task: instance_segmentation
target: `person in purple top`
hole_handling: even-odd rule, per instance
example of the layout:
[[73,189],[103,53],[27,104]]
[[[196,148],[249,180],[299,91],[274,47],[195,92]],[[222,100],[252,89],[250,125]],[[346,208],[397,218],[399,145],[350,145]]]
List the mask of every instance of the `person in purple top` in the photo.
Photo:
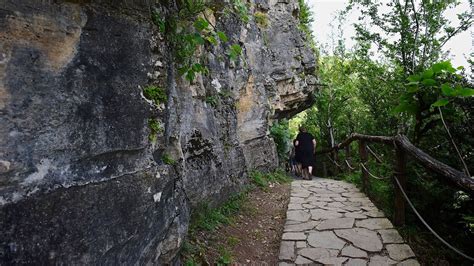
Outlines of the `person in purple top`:
[[302,173],[303,179],[312,180],[312,170],[314,166],[314,154],[316,146],[316,141],[312,135],[307,132],[305,128],[301,126],[299,129],[299,133],[296,138],[295,145],[297,150],[296,159],[301,165],[302,169]]

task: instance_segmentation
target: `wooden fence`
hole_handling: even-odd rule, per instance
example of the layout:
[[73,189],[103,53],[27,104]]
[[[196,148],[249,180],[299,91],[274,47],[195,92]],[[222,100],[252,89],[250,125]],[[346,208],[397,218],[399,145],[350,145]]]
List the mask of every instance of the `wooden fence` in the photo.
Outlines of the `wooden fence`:
[[[369,181],[369,176],[373,176],[368,170],[365,165],[368,160],[369,152],[374,157],[376,161],[381,162],[381,159],[368,147],[368,143],[380,143],[394,147],[395,156],[394,169],[392,179],[395,188],[394,207],[394,214],[393,221],[395,225],[400,226],[405,224],[405,200],[402,190],[406,190],[406,171],[407,157],[409,156],[429,171],[437,173],[436,177],[441,179],[473,196],[474,196],[474,179],[459,171],[433,158],[423,151],[412,144],[405,135],[389,136],[375,136],[353,133],[346,139],[333,147],[316,152],[318,154],[324,154],[331,153],[333,156],[333,162],[343,169],[338,163],[338,151],[345,149],[346,158],[350,158],[349,144],[357,140],[359,149],[361,177],[362,183],[362,190],[367,193]],[[347,159],[345,160],[349,170],[353,169]]]

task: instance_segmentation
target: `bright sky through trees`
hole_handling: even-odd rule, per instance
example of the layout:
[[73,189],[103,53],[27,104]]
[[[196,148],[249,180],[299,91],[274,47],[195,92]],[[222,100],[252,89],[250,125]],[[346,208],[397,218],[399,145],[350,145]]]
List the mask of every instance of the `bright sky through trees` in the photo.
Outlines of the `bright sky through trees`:
[[[316,41],[321,45],[329,45],[330,48],[332,42],[331,37],[333,30],[330,25],[331,23],[336,17],[337,12],[344,9],[347,5],[349,1],[347,0],[306,0],[314,14],[314,21],[312,27]],[[471,29],[460,34],[448,41],[444,48],[451,50],[450,57],[454,66],[458,66],[462,65],[468,68],[467,58],[469,57],[470,53],[474,53],[474,27],[471,27]],[[351,48],[355,43],[351,38],[355,35],[355,31],[352,25],[352,23],[357,21],[359,15],[354,10],[350,15],[346,17],[346,21],[343,27],[343,35],[345,38],[347,48]],[[456,25],[457,19],[456,14],[470,9],[469,4],[467,0],[462,0],[460,5],[454,9],[450,10],[446,13],[446,17]]]

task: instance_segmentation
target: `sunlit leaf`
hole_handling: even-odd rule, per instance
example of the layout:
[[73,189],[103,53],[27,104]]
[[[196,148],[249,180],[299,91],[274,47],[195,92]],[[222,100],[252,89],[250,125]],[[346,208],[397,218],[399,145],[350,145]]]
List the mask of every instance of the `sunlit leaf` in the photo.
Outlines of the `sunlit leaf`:
[[446,99],[443,98],[438,100],[431,105],[434,107],[439,107],[447,105],[450,102],[448,101],[450,100]]
[[217,31],[217,35],[219,39],[223,42],[227,42],[228,41],[228,37],[227,36],[224,32],[220,31]]
[[433,77],[434,73],[434,71],[430,69],[429,69],[425,71],[424,71],[422,75],[423,79],[428,79]]
[[437,82],[433,79],[425,79],[421,82],[425,85],[428,86],[434,86],[436,83]]
[[445,83],[446,84],[442,84],[441,87],[442,93],[447,96],[453,96],[455,91],[452,87],[447,84]]
[[242,49],[239,44],[234,44],[229,47],[229,56],[232,61],[234,61],[241,55]]
[[442,61],[444,62],[440,62],[435,64],[430,68],[436,73],[442,72],[444,69],[444,71],[448,71],[449,69],[453,68],[450,61]]
[[408,83],[407,82],[406,86],[418,85],[420,83],[417,81],[412,81]]
[[209,26],[209,22],[202,18],[197,18],[195,22],[194,23],[194,27],[197,29],[195,30],[201,31],[205,30]]
[[459,90],[458,93],[459,96],[464,97],[474,96],[474,89],[468,88],[463,88]]
[[206,37],[206,40],[210,43],[214,45],[218,45],[217,39],[213,36],[210,36]]
[[413,75],[410,75],[407,79],[408,81],[413,82],[417,82],[421,80],[421,76],[420,75],[416,75],[417,74]]
[[410,93],[414,93],[418,91],[419,89],[419,87],[417,86],[411,86],[409,87],[408,87],[407,91]]

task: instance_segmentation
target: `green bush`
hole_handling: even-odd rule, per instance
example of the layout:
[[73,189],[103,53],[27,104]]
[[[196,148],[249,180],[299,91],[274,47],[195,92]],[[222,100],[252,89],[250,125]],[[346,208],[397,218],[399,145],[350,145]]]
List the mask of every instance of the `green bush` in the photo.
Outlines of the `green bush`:
[[268,182],[265,177],[264,174],[258,171],[251,171],[249,176],[250,176],[252,182],[256,185],[261,188],[267,187],[268,186]]
[[163,129],[161,124],[158,120],[151,118],[148,121],[148,125],[150,129],[151,133],[150,131],[149,139],[150,141],[155,142],[159,133],[163,132]]
[[254,15],[255,21],[257,24],[258,25],[263,28],[267,28],[269,24],[269,22],[267,14],[257,11]]
[[292,178],[289,177],[283,170],[279,169],[276,170],[276,171],[268,173],[263,173],[259,171],[255,170],[251,171],[249,174],[251,180],[253,184],[257,185],[256,186],[264,189],[267,188],[270,182],[279,183],[286,183],[291,182]]
[[205,102],[214,108],[217,107],[218,103],[218,98],[215,96],[208,96],[207,98],[206,96]]
[[162,158],[163,163],[167,164],[168,165],[175,165],[176,163],[176,162],[170,155],[165,153],[164,155],[163,153],[161,160]]
[[247,190],[235,195],[227,200],[224,204],[217,208],[211,208],[208,203],[203,203],[199,205],[197,209],[193,212],[192,221],[190,227],[192,231],[199,229],[198,230],[212,231],[218,226],[222,224],[229,224],[232,220],[232,216],[238,212],[241,208],[246,199]]
[[271,126],[270,130],[270,134],[272,137],[276,145],[277,151],[280,161],[286,161],[288,158],[288,151],[289,147],[288,144],[290,140],[290,134],[288,120],[284,119],[283,120],[277,121]]
[[284,183],[288,183],[292,181],[293,179],[287,175],[285,171],[281,169],[278,169],[275,171],[267,174],[267,179],[272,182]]
[[146,86],[143,90],[143,94],[145,97],[146,98],[152,101],[157,105],[167,102],[167,97],[166,93],[164,89],[160,87],[152,85],[148,85],[150,86]]

